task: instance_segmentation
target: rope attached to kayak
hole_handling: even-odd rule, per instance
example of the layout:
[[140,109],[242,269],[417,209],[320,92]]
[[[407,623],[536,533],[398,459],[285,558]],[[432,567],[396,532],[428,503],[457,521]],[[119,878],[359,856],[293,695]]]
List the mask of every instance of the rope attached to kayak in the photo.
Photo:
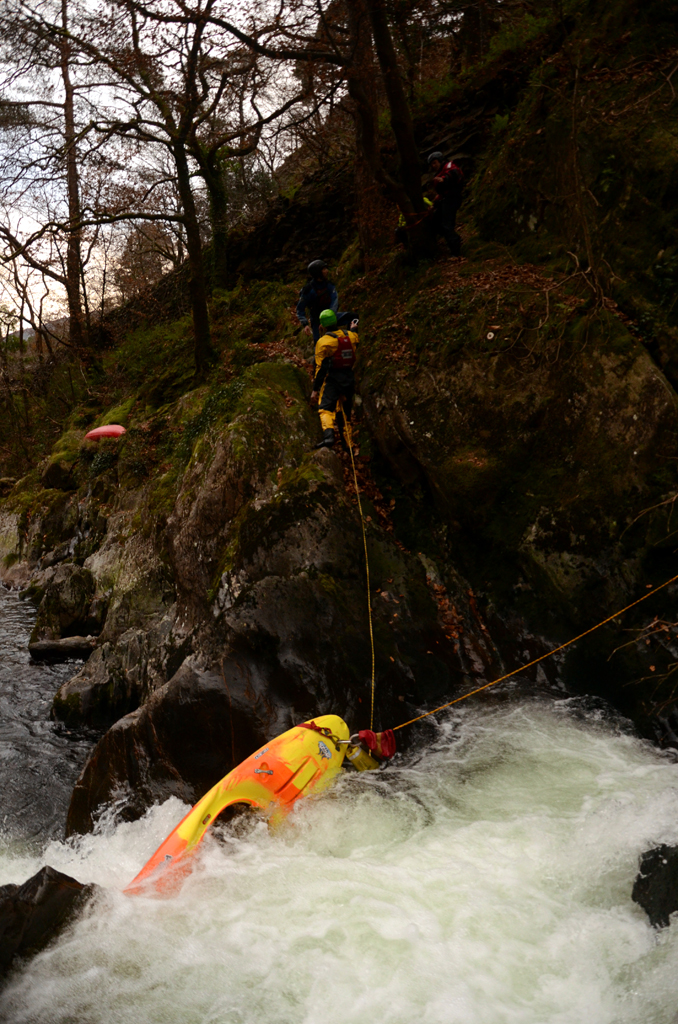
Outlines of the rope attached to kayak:
[[393,727],[394,732],[432,715],[514,676],[565,649],[579,640],[595,631],[655,594],[672,583],[678,581],[678,574],[648,592],[622,609],[616,612],[563,644],[516,669],[431,711],[427,712],[397,726]]
[[361,523],[365,557],[369,630],[371,649],[371,693],[370,716],[370,730],[373,730],[374,714],[375,686],[375,650],[373,628],[371,598],[369,563],[365,523],[362,507],[353,450],[353,442],[351,426],[344,412],[340,399],[341,412],[343,419],[344,431],[350,455],[358,507]]
[[[516,675],[558,653],[620,616],[678,580],[678,574],[653,588],[636,600],[561,645],[521,666],[463,695],[388,730],[391,733],[429,717]],[[375,653],[370,585],[369,562],[365,523],[353,451],[353,441],[351,427],[342,407],[341,398],[338,403],[342,415],[344,434],[349,450],[362,532],[365,556],[369,631],[371,648],[371,687],[370,730],[373,730],[375,689]]]

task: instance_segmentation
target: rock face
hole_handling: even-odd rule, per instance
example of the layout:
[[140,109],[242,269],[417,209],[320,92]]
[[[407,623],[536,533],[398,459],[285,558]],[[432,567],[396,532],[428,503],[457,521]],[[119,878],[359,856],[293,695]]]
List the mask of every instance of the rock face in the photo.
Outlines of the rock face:
[[77,489],[77,482],[72,471],[72,467],[63,461],[53,461],[48,464],[41,475],[41,482],[45,488],[52,488],[64,491],[69,491]]
[[61,686],[54,699],[52,712],[55,719],[73,727],[85,726],[96,729],[107,728],[123,716],[136,709],[159,687],[171,678],[191,651],[190,638],[176,626],[176,609],[149,628],[131,628],[100,643],[82,669]]
[[643,854],[640,861],[639,872],[633,886],[632,897],[647,913],[652,925],[656,927],[667,927],[670,923],[670,915],[678,910],[678,847],[662,845]]
[[[101,646],[79,675],[60,689],[54,711],[64,719],[70,702],[74,722],[82,715],[92,722],[116,688],[106,681],[115,657],[128,659],[117,677],[120,687],[117,707],[122,706],[124,681],[139,677],[151,648],[157,663],[163,651],[186,651],[176,643],[181,630],[196,653],[187,658],[171,680],[143,693],[144,705],[118,721],[99,743],[76,785],[68,817],[68,833],[91,829],[101,806],[115,801],[123,818],[138,817],[152,802],[176,795],[192,803],[259,745],[272,736],[315,714],[338,713],[357,727],[369,724],[370,657],[362,539],[357,514],[347,501],[336,455],[324,452],[312,459],[309,475],[252,502],[242,510],[235,531],[230,515],[203,520],[189,506],[180,535],[174,534],[177,576],[187,589],[185,601],[162,640],[159,630],[137,636],[136,665],[124,633],[115,647]],[[423,702],[440,700],[501,664],[489,640],[475,622],[460,589],[457,612],[449,599],[439,607],[431,566],[400,550],[382,530],[368,526],[378,698],[376,728],[395,724]],[[208,607],[201,615],[199,601],[218,564],[220,544],[228,547],[229,561]],[[189,637],[185,620],[194,623]]]
[[86,568],[70,563],[65,563],[45,571],[37,618],[31,637],[31,643],[46,640],[54,641],[65,637],[100,632],[105,610],[104,602],[95,602],[96,583],[92,573]]
[[108,731],[96,747],[74,789],[67,820],[67,835],[91,831],[98,811],[107,804],[115,802],[120,817],[129,821],[137,818],[153,803],[174,795],[192,804],[230,770],[266,740],[282,715],[282,710],[274,708],[262,692],[264,680],[252,680],[237,662],[230,661],[224,673],[208,673],[185,663],[172,680],[153,694],[143,707],[121,719]]
[[[406,362],[387,367],[377,358],[363,371],[361,389],[370,429],[400,485],[399,507],[412,508],[410,519],[425,522],[426,507],[434,507],[433,528],[445,533],[442,560],[458,567],[484,596],[491,628],[493,614],[522,618],[530,632],[564,641],[633,601],[648,587],[663,583],[678,571],[671,536],[676,473],[665,465],[678,427],[678,396],[640,341],[624,323],[607,313],[601,314],[594,345],[569,349],[566,366],[554,340],[534,332],[535,353],[519,344],[523,323],[507,302],[495,323],[498,335],[481,333],[472,317],[494,321],[492,310],[503,303],[501,270],[479,272],[455,264],[438,272],[436,287],[405,296],[397,311],[404,336],[412,336]],[[562,677],[574,689],[603,696],[639,724],[645,735],[655,736],[644,694],[627,684],[656,672],[658,681],[678,655],[675,638],[667,634],[650,645],[626,643],[629,634],[613,623],[565,655]],[[655,615],[670,622],[678,615],[678,588],[674,585],[624,619],[623,629],[640,628]],[[429,331],[433,298],[448,310],[449,322],[435,339]],[[378,323],[386,313],[370,307],[370,320]],[[669,686],[655,700],[672,702]]]
[[83,885],[72,878],[50,867],[46,866],[21,886],[11,884],[0,887],[0,977],[7,973],[15,958],[34,955],[52,941],[94,895],[99,887],[91,885]]
[[394,373],[386,387],[367,380],[364,392],[371,426],[386,458],[404,483],[424,480],[434,499],[458,533],[458,542],[485,573],[491,560],[500,561],[524,577],[525,586],[550,590],[554,600],[595,614],[601,601],[625,603],[629,573],[622,564],[626,558],[638,558],[620,543],[626,514],[637,507],[637,492],[647,471],[657,471],[670,437],[678,427],[677,397],[645,351],[627,335],[618,344],[627,351],[591,352],[578,361],[573,358],[566,377],[546,366],[533,370],[527,388],[510,356],[461,356],[450,369],[425,366],[416,373]]
[[[46,513],[47,535],[31,523],[29,541],[42,566],[31,590],[39,606],[39,630],[61,635],[105,607],[96,648],[84,668],[59,689],[53,715],[71,726],[113,727],[98,746],[77,784],[69,815],[68,832],[90,830],[104,804],[114,802],[128,819],[172,794],[193,802],[255,747],[296,722],[330,711],[342,715],[352,729],[369,727],[371,665],[363,539],[348,470],[337,453],[311,450],[318,422],[307,406],[308,378],[293,364],[272,360],[251,365],[219,395],[186,395],[176,414],[193,403],[169,468],[135,489],[122,487],[125,449],[122,445],[81,504],[59,491]],[[568,361],[567,380],[545,360],[536,365],[527,388],[510,355],[491,358],[465,351],[451,366],[438,361],[366,367],[361,384],[365,420],[392,477],[400,486],[396,515],[416,493],[423,497],[410,516],[429,526],[410,533],[408,552],[366,499],[365,510],[376,659],[376,729],[388,728],[503,673],[504,666],[469,586],[454,566],[461,565],[491,591],[495,610],[532,613],[543,631],[570,628],[565,618],[574,611],[590,625],[603,606],[623,604],[639,573],[637,540],[626,549],[607,500],[630,516],[629,474],[640,487],[643,477],[633,460],[641,450],[649,468],[678,423],[675,400],[645,353],[631,339],[617,352],[594,351]],[[632,419],[640,403],[646,412],[643,422]],[[522,646],[510,668],[526,660]],[[45,534],[52,545],[46,553],[39,546]],[[58,561],[67,545],[71,561]]]
[[[68,819],[68,832],[90,830],[103,804],[115,802],[122,817],[136,818],[153,802],[175,794],[191,803],[266,739],[315,714],[335,712],[357,728],[369,726],[371,664],[363,544],[359,517],[336,453],[308,451],[317,423],[305,400],[306,377],[284,363],[252,366],[235,416],[201,440],[177,482],[164,519],[153,531],[130,530],[130,521],[143,522],[148,493],[138,496],[139,505],[111,515],[100,547],[87,557],[85,567],[95,578],[94,594],[107,594],[108,613],[94,652],[81,671],[60,688],[53,705],[54,716],[72,726],[112,727],[96,749],[76,786]],[[432,562],[402,549],[366,507],[376,654],[377,729],[397,724],[424,702],[439,701],[500,667],[500,660],[460,580],[443,585]]]
[[71,659],[88,659],[92,652],[94,645],[94,639],[91,635],[86,637],[75,636],[57,640],[41,640],[34,643],[29,643],[29,653],[34,660],[54,663]]

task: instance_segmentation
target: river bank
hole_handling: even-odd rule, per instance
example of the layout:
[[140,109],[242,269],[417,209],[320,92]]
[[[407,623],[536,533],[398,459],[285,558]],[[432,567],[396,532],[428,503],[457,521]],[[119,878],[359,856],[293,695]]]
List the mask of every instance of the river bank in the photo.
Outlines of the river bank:
[[43,847],[46,841],[62,837],[64,820],[73,787],[95,739],[84,735],[77,736],[57,726],[51,718],[52,701],[56,691],[78,668],[76,661],[55,665],[37,665],[29,658],[28,641],[35,622],[35,612],[30,603],[20,599],[19,594],[0,587],[0,795],[1,801],[0,838],[4,851]]

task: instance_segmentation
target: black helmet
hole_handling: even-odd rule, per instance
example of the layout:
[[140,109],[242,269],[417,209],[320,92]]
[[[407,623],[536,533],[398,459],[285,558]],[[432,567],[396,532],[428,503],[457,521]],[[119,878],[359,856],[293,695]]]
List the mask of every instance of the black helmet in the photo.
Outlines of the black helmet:
[[428,157],[428,165],[430,166],[433,161],[436,160],[442,163],[444,160],[443,152],[439,151],[433,151]]
[[313,260],[308,266],[307,270],[310,276],[314,279],[320,279],[322,276],[322,271],[327,268],[327,264],[321,260]]

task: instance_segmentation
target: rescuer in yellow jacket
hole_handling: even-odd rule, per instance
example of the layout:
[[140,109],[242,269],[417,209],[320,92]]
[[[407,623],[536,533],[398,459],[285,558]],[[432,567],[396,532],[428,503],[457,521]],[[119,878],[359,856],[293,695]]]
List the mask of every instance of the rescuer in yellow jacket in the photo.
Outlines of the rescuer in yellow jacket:
[[[323,331],[315,346],[315,361],[316,371],[311,398],[312,403],[319,398],[319,411],[324,440],[317,447],[332,447],[335,442],[335,425],[339,428],[342,444],[346,444],[343,434],[344,417],[350,419],[355,387],[353,368],[356,360],[356,350],[359,342],[358,335],[353,331],[337,328],[337,317],[333,310],[328,309],[320,312],[320,326]],[[337,417],[337,403],[341,400],[342,416]]]

